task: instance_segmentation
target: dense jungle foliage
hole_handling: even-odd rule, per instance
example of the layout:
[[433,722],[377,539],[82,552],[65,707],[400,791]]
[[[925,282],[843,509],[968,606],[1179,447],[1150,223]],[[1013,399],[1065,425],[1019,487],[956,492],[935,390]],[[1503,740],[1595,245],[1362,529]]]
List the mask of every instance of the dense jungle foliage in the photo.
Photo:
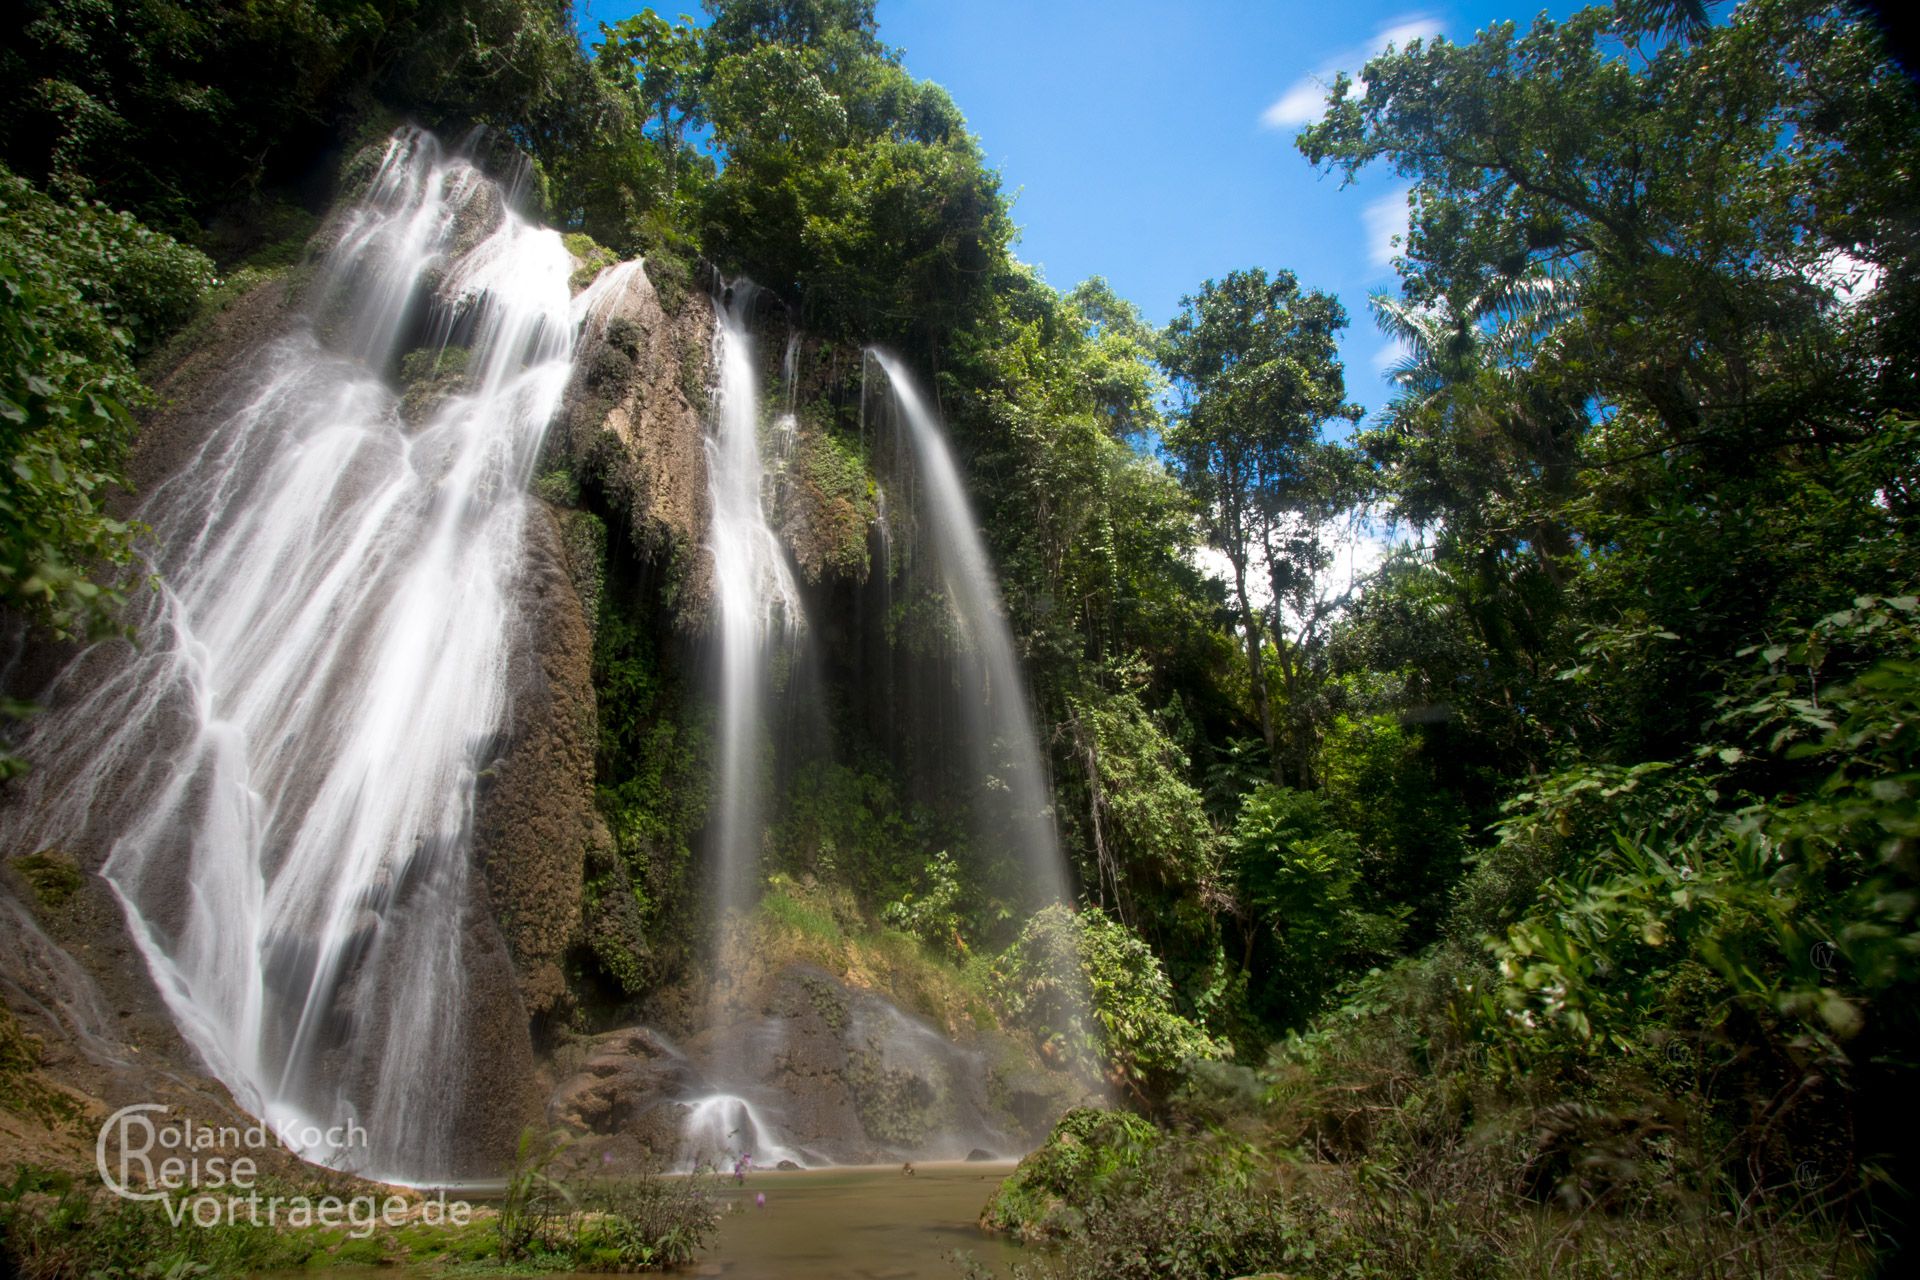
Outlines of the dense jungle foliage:
[[[1276,260],[1201,283],[1162,332],[1096,278],[1062,294],[1014,257],[1008,201],[954,103],[885,45],[866,0],[708,0],[701,25],[641,14],[579,45],[565,4],[29,0],[8,13],[0,46],[0,606],[58,635],[112,628],[134,530],[106,508],[147,398],[138,361],[217,297],[214,275],[280,268],[329,195],[319,175],[355,140],[403,115],[449,132],[477,124],[532,159],[527,186],[549,220],[684,285],[701,262],[755,279],[823,343],[887,343],[934,374],[1026,659],[1084,911],[1009,922],[980,851],[959,849],[864,739],[793,781],[775,837],[782,867],[847,885],[870,929],[910,933],[1074,1055],[1101,1055],[1144,1120],[1074,1112],[988,1210],[995,1224],[1060,1246],[1031,1264],[1042,1275],[1807,1275],[1899,1270],[1909,1222],[1920,893],[1920,560],[1920,96],[1845,0],[1617,4],[1392,50],[1333,84],[1325,116],[1299,135],[1302,160],[1341,175],[1388,170],[1412,184],[1399,291],[1372,306],[1405,351],[1391,408],[1367,422],[1348,401],[1335,341],[1352,317]],[[650,551],[613,536],[597,608],[602,794],[619,855],[588,868],[629,940],[581,960],[607,1000],[635,999],[673,974],[708,732],[647,608],[670,590]],[[1098,1026],[1047,1018],[1039,955],[1069,947],[1088,968]],[[1382,567],[1351,590],[1328,573],[1357,511],[1396,539]],[[558,476],[555,489],[592,508],[593,477]]]

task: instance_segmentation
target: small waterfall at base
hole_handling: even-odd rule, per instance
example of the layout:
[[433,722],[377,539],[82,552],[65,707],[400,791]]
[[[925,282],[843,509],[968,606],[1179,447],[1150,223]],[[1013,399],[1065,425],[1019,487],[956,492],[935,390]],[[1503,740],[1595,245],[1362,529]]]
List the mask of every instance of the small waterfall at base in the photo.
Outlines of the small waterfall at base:
[[1006,813],[1031,888],[1030,910],[1069,900],[1069,885],[1051,809],[1051,784],[1038,745],[1024,680],[990,560],[975,521],[958,470],[937,419],[898,360],[877,348],[866,353],[884,371],[917,467],[918,486],[929,513],[921,529],[931,546],[960,634],[978,662],[979,698],[963,698],[979,778],[1004,770]]
[[773,1168],[784,1162],[805,1166],[809,1162],[800,1151],[783,1144],[777,1137],[778,1132],[765,1113],[744,1098],[733,1094],[713,1094],[691,1101],[683,1127],[682,1167],[689,1171],[703,1167],[726,1171],[743,1155],[757,1168]]
[[[64,694],[28,743],[40,790],[25,807],[46,837],[110,850],[103,869],[182,1032],[244,1105],[288,1135],[309,1158],[400,1181],[436,1180],[471,1173],[456,1098],[486,1050],[469,1033],[472,926],[485,894],[472,875],[471,837],[479,775],[497,752],[506,699],[512,593],[521,566],[528,478],[571,371],[572,331],[596,301],[631,277],[611,272],[580,309],[569,301],[570,259],[557,234],[520,218],[496,183],[420,130],[396,133],[364,199],[345,217],[316,288],[315,317],[263,352],[252,388],[186,463],[142,502],[161,588],[148,594],[139,650],[117,642],[80,659],[63,679]],[[404,415],[387,377],[424,321],[437,367],[465,370],[463,384],[432,410]],[[365,1145],[331,1147],[321,1133],[353,1122]]]

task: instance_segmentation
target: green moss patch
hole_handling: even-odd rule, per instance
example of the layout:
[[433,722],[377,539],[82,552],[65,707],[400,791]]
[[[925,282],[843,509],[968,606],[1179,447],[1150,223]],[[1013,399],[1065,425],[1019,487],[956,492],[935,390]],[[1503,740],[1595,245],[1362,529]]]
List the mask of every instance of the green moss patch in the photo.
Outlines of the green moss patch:
[[63,907],[84,886],[85,876],[71,855],[55,849],[47,849],[15,858],[11,865],[27,882],[41,906],[52,909]]

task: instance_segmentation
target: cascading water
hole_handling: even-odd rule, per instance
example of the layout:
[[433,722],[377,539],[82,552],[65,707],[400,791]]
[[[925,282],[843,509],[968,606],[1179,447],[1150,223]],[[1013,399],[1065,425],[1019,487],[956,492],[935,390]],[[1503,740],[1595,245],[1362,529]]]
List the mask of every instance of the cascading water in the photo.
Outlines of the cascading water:
[[[45,785],[25,808],[54,839],[86,835],[111,849],[103,869],[180,1028],[245,1106],[291,1135],[307,1157],[393,1178],[422,1181],[464,1172],[451,1096],[469,1058],[469,927],[483,893],[470,872],[477,774],[488,765],[504,718],[511,594],[521,564],[526,482],[569,377],[573,329],[623,276],[569,304],[570,259],[558,235],[518,217],[495,182],[418,130],[393,137],[366,197],[348,216],[327,259],[315,320],[267,349],[250,395],[142,505],[161,582],[141,623],[142,648],[122,651],[107,675],[40,725],[30,746]],[[465,388],[410,427],[386,378],[422,316],[435,342],[467,347]],[[366,1145],[342,1149],[312,1134],[354,1120]]]
[[727,1168],[743,1153],[761,1168],[772,1168],[784,1163],[803,1165],[809,1162],[801,1152],[782,1143],[777,1129],[760,1109],[744,1098],[731,1094],[711,1094],[691,1102],[683,1127],[683,1166],[689,1169],[702,1167]]
[[1021,670],[993,571],[953,458],[937,420],[898,359],[877,349],[867,352],[885,374],[916,464],[919,487],[928,511],[920,531],[930,544],[961,637],[978,663],[979,698],[963,698],[978,775],[1001,774],[1007,800],[1005,817],[1021,858],[1033,909],[1068,899],[1069,886],[1051,810],[1051,787],[1038,744]]
[[755,288],[743,282],[734,286],[725,305],[716,306],[714,356],[717,369],[711,431],[706,442],[711,510],[710,547],[720,652],[719,812],[716,820],[713,905],[718,919],[751,906],[763,814],[760,745],[766,722],[769,660],[777,642],[790,639],[803,624],[797,586],[765,513],[765,475],[760,448],[758,376],[747,319]]
[[[718,810],[713,826],[710,889],[716,937],[715,977],[729,976],[737,961],[728,951],[728,922],[753,906],[764,815],[762,744],[768,727],[770,663],[779,645],[790,642],[804,624],[797,587],[765,512],[767,475],[761,455],[759,376],[747,322],[755,287],[739,281],[717,305],[713,349],[716,371],[710,432],[706,440],[711,521],[709,533],[719,660]],[[682,1156],[689,1165],[748,1151],[758,1160],[795,1158],[754,1105],[734,1092],[717,1092],[689,1100]],[[724,1090],[736,1087],[748,1064],[724,1060],[710,1063],[710,1073]]]

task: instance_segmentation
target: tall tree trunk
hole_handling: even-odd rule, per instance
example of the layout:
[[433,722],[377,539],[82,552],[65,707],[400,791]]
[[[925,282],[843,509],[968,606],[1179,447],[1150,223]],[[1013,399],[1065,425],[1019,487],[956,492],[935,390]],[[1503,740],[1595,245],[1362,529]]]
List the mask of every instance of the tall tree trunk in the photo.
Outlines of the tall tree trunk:
[[1299,715],[1303,702],[1299,685],[1301,647],[1293,644],[1287,632],[1284,605],[1286,597],[1279,562],[1275,557],[1270,536],[1263,536],[1263,548],[1266,556],[1270,589],[1272,593],[1271,629],[1281,670],[1286,705],[1283,709],[1283,729],[1276,729],[1276,736],[1282,739],[1281,747],[1290,759],[1298,786],[1304,789],[1312,786],[1312,773],[1309,761],[1309,744],[1302,739]]
[[1230,552],[1229,556],[1234,566],[1236,596],[1240,611],[1249,667],[1250,683],[1265,743],[1269,753],[1275,784],[1284,786],[1286,776],[1273,721],[1262,653],[1264,629],[1251,606],[1246,584],[1246,558],[1244,553],[1236,555]]

